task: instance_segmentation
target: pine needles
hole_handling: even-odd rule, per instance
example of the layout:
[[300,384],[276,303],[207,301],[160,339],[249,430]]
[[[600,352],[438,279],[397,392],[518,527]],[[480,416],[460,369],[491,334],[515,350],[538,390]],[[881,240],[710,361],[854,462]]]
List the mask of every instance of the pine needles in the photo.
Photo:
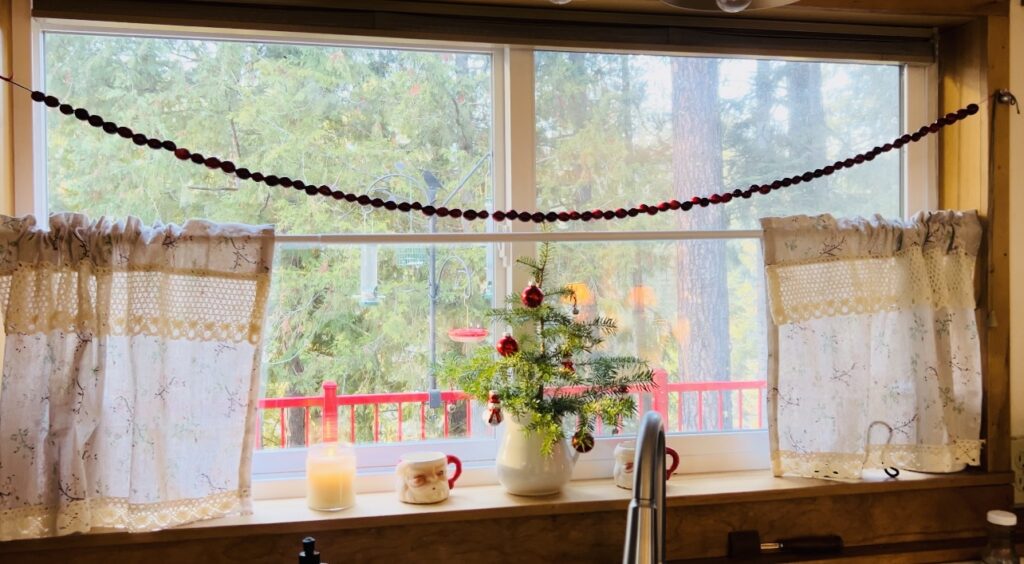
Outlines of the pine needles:
[[486,402],[490,390],[497,391],[504,409],[524,422],[527,429],[542,436],[544,453],[550,453],[556,442],[565,438],[563,423],[567,417],[577,417],[576,432],[592,433],[598,418],[612,424],[635,415],[637,407],[632,393],[653,391],[653,373],[644,360],[627,356],[608,356],[595,352],[606,338],[617,331],[614,320],[607,318],[580,319],[561,304],[564,300],[575,304],[574,291],[568,287],[546,290],[544,286],[552,253],[551,243],[542,243],[536,259],[525,257],[516,262],[528,268],[534,281],[544,293],[544,300],[536,307],[527,307],[517,295],[509,295],[506,307],[492,310],[489,315],[501,324],[518,330],[519,352],[506,356],[499,356],[489,347],[478,347],[467,357],[448,355],[440,366],[439,375],[446,384],[460,388],[481,402]]

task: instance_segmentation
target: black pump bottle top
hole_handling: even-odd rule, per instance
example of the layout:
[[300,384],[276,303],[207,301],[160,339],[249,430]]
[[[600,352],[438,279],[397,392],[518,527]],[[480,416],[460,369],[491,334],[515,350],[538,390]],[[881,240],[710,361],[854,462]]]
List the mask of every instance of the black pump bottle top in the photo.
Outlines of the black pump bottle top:
[[303,550],[299,553],[298,564],[321,564],[320,553],[315,548],[315,539],[312,537],[307,537],[302,540]]

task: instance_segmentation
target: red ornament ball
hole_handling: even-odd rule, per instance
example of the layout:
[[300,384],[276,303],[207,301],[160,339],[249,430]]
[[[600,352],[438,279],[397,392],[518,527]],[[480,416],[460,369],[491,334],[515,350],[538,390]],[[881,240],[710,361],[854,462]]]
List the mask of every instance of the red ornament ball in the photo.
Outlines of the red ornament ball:
[[595,440],[592,434],[580,428],[571,438],[571,444],[576,451],[582,453],[590,452],[595,447]]
[[496,345],[496,350],[501,356],[506,357],[514,354],[519,351],[519,344],[509,332],[506,332],[498,341]]
[[538,307],[542,304],[544,297],[544,293],[536,284],[531,282],[521,293],[521,302],[528,308],[534,308]]
[[571,359],[567,358],[560,362],[564,371],[571,373],[575,373],[575,368],[573,363]]

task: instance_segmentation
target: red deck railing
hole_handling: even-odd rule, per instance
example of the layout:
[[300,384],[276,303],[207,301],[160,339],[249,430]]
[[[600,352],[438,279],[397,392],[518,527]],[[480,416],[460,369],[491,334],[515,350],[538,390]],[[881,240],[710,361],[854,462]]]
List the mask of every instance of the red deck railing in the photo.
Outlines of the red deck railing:
[[[324,381],[321,395],[304,397],[262,398],[258,401],[256,424],[256,448],[264,448],[264,428],[269,422],[271,435],[278,433],[277,446],[303,446],[287,442],[288,430],[286,409],[303,409],[303,445],[311,444],[312,410],[320,409],[319,423],[323,440],[336,440],[343,426],[350,442],[357,442],[358,431],[357,410],[363,409],[364,416],[372,416],[370,427],[372,432],[368,442],[381,442],[383,406],[387,409],[388,423],[393,422],[396,434],[384,440],[420,440],[452,437],[453,423],[458,427],[456,436],[472,436],[473,403],[463,391],[441,391],[442,407],[436,411],[428,408],[428,392],[414,392],[338,395],[336,382]],[[651,392],[635,391],[639,414],[651,409],[660,413],[665,421],[667,430],[704,432],[731,429],[760,429],[764,427],[763,413],[765,381],[668,382],[668,372],[655,369],[655,390]],[[414,434],[405,433],[406,411],[411,411],[418,420]],[[752,422],[747,423],[745,403],[752,405],[755,416]],[[711,419],[706,413],[709,396],[713,398]],[[453,411],[462,406],[458,419],[453,419]],[[603,434],[602,422],[597,421],[597,433]],[[440,421],[435,421],[435,413],[439,413]],[[430,427],[436,427],[436,433],[430,433]],[[732,409],[727,413],[726,400]],[[275,410],[277,414],[276,422],[272,416]]]

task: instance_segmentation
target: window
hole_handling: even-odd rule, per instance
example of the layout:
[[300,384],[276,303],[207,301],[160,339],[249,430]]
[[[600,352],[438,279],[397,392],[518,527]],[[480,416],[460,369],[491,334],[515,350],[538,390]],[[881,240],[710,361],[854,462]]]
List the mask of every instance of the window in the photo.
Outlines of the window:
[[[623,220],[562,223],[524,238],[516,232],[533,226],[370,211],[181,165],[166,154],[128,148],[124,142],[48,112],[45,117],[44,171],[33,206],[39,212],[72,211],[177,223],[191,217],[278,225],[278,244],[266,341],[256,472],[270,476],[301,472],[303,447],[328,432],[356,442],[362,468],[388,467],[411,441],[427,441],[470,462],[493,460],[497,434],[458,390],[439,390],[430,367],[440,355],[486,345],[505,328],[486,325],[485,311],[528,282],[512,267],[515,256],[534,252],[536,240],[555,239],[557,281],[576,287],[582,316],[600,313],[617,319],[621,331],[607,343],[607,352],[642,355],[659,372],[660,391],[640,398],[643,408],[662,411],[686,472],[767,465],[765,432],[766,315],[756,217],[800,213],[901,215],[908,207],[907,164],[891,152],[864,166],[762,198],[682,213]],[[566,210],[605,209],[720,192],[820,167],[897,136],[912,111],[906,89],[926,84],[923,70],[903,65],[512,49],[443,44],[304,44],[295,39],[234,40],[229,36],[104,34],[53,25],[42,34],[45,89],[104,116],[267,173],[285,174],[387,199],[492,209]],[[611,442],[601,441],[578,475],[610,474]],[[482,326],[490,335],[482,345],[455,341],[448,332]],[[600,429],[602,438],[631,431],[629,421]]]
[[[493,199],[491,148],[493,104],[491,52],[284,44],[130,36],[45,33],[46,88],[65,91],[96,112],[178,140],[208,154],[218,154],[256,170],[289,170],[294,177],[324,182],[387,199],[482,208]],[[265,343],[265,370],[257,447],[262,450],[302,447],[323,437],[325,392],[339,396],[338,433],[358,444],[385,444],[405,441],[472,438],[472,417],[465,399],[445,396],[439,406],[424,405],[418,395],[437,387],[430,374],[435,357],[456,346],[446,335],[449,328],[478,325],[494,298],[494,253],[488,245],[384,245],[371,237],[366,243],[310,245],[283,240],[277,250],[268,326],[275,328]],[[47,119],[46,181],[49,210],[116,216],[137,215],[145,221],[181,222],[191,217],[276,225],[279,234],[472,232],[486,229],[485,224],[369,211],[263,185],[257,190],[221,173],[182,166],[167,155],[125,151],[123,140],[96,134],[69,120]],[[367,465],[393,465],[394,455],[363,456]],[[493,456],[493,449],[459,450],[464,459]],[[301,469],[301,457],[289,457],[288,470]],[[111,61],[122,62],[125,72],[109,73]]]
[[[899,136],[901,123],[901,66],[864,64],[540,51],[536,53],[537,204],[543,209],[605,209],[627,203],[656,202],[737,188],[814,169],[873,147],[877,142]],[[595,230],[759,229],[759,216],[828,213],[847,215],[899,215],[902,207],[899,153],[888,153],[866,166],[788,189],[771,198],[753,199],[741,205],[713,207],[696,214],[670,214],[613,224],[598,222],[569,224],[572,228]]]

